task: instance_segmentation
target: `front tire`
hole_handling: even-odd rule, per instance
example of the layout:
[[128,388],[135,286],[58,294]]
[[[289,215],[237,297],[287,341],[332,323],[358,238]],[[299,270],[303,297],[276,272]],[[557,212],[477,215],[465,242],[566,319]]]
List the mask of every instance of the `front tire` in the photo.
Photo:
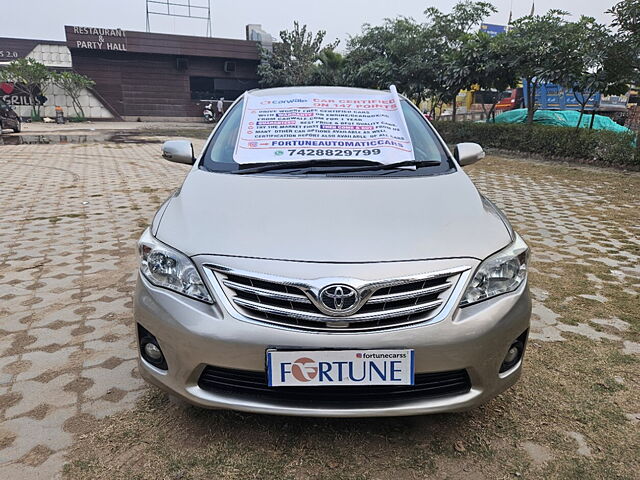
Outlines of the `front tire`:
[[21,131],[21,121],[18,121],[16,127],[15,127],[12,129],[14,133],[20,133]]

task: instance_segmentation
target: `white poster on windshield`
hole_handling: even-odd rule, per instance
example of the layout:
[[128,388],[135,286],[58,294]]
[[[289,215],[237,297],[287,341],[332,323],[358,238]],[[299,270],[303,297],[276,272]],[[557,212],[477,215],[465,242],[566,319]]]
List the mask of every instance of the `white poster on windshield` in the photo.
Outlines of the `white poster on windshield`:
[[352,94],[308,93],[268,96],[247,94],[244,100],[243,116],[234,154],[234,162],[241,164],[318,160],[368,160],[384,164],[415,160],[413,148],[397,92],[392,86],[391,91]]

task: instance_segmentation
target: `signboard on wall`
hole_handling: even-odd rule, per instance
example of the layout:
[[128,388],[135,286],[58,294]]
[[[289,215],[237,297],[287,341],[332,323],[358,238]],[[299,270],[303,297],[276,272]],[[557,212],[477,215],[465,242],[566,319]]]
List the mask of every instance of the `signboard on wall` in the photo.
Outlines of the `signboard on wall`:
[[8,49],[2,49],[4,48],[0,47],[0,61],[11,61],[20,58],[20,54],[17,50],[6,48]]
[[[26,94],[24,87],[18,86],[12,83],[2,82],[0,85],[0,98],[6,103],[12,106],[31,106],[32,104],[29,95]],[[48,98],[41,94],[43,93],[38,91],[35,99],[37,105],[44,105]]]
[[87,27],[75,26],[65,26],[67,42],[67,46],[72,49],[82,49],[108,51],[114,51],[127,52],[127,41],[126,32],[119,28],[114,29],[108,28]]

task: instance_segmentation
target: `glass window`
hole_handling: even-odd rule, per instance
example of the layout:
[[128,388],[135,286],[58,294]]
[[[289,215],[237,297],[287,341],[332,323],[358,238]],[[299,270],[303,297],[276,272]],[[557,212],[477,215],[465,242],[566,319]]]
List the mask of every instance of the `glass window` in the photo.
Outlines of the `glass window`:
[[[416,161],[437,161],[441,163],[436,166],[427,166],[412,170],[384,171],[372,172],[372,174],[383,174],[387,176],[407,176],[440,174],[455,171],[455,166],[444,150],[443,146],[430,127],[422,114],[407,101],[403,99],[401,103],[403,112],[412,142]],[[241,100],[230,110],[208,145],[200,168],[210,171],[221,172],[231,172],[239,168],[233,159],[233,155],[241,122],[242,115],[243,101]],[[363,175],[362,171],[358,173],[359,177]]]

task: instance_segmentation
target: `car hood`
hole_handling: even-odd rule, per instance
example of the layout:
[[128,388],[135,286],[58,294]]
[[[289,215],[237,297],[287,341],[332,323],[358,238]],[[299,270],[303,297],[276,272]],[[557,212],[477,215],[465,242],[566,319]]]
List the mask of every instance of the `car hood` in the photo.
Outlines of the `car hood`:
[[349,177],[250,175],[219,174],[193,169],[178,192],[167,204],[156,232],[157,238],[190,256],[208,254],[300,261],[327,262],[370,262],[414,260],[460,257],[483,259],[509,244],[510,233],[496,209],[480,195],[464,172],[424,177]]

